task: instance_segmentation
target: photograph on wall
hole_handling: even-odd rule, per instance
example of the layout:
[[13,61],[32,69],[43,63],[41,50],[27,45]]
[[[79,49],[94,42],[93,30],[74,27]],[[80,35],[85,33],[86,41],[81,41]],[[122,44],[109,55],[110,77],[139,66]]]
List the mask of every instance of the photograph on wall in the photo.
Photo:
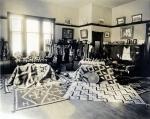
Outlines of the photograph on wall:
[[62,38],[65,39],[73,39],[74,31],[74,29],[68,28],[63,28],[62,31]]
[[83,38],[88,38],[88,30],[87,29],[84,29],[80,30],[81,39],[82,38],[85,39]]
[[65,20],[65,24],[66,24],[70,25],[71,23],[71,18],[66,18]]
[[110,38],[110,32],[105,32],[104,34],[104,38]]
[[136,14],[138,15],[133,15],[132,18],[132,22],[138,22],[142,21],[142,14]]
[[122,27],[121,30],[121,38],[124,39],[133,38],[134,31],[134,27],[132,26],[128,26],[126,27]]
[[117,25],[125,24],[126,22],[126,17],[119,17],[121,18],[117,18]]

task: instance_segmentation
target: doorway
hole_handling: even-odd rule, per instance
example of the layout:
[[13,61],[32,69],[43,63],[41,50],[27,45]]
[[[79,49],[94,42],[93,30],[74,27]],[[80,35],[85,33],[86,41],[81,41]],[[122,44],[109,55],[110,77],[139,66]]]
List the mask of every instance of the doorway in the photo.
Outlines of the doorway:
[[102,58],[102,54],[103,44],[103,32],[98,32],[92,31],[92,43],[94,47],[94,58],[98,58],[98,59]]
[[146,26],[146,43],[145,41],[146,45],[146,49],[145,53],[146,59],[148,62],[150,59],[150,24],[149,22]]

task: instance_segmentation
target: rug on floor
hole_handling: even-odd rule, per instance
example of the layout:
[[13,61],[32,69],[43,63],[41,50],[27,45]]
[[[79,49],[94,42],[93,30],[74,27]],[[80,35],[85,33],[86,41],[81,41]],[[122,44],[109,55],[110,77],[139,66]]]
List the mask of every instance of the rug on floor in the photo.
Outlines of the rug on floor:
[[68,90],[64,96],[64,98],[75,99],[82,100],[95,101],[112,102],[126,103],[135,104],[145,104],[145,103],[142,99],[136,92],[134,89],[129,86],[123,86],[117,83],[111,84],[110,84],[106,81],[104,81],[100,83],[102,84],[87,83],[83,82],[76,82],[72,83]]
[[67,100],[64,98],[63,97],[67,90],[67,86],[59,84],[52,84],[48,86],[33,87],[25,89],[15,89],[14,92],[14,111],[20,110],[33,107],[38,106],[49,104],[57,102]]

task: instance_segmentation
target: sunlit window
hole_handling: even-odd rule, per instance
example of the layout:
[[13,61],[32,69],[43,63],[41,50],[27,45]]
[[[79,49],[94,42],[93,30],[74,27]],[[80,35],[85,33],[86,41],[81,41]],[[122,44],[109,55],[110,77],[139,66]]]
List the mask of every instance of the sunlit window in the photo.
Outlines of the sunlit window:
[[11,47],[12,54],[13,56],[25,54],[27,56],[34,54],[39,55],[41,51],[39,50],[42,49],[45,51],[49,51],[51,50],[50,45],[51,47],[52,40],[54,40],[54,20],[52,21],[49,19],[45,18],[35,17],[23,15],[18,15],[10,14],[9,17],[9,31]]
[[53,27],[54,27],[52,22],[50,21],[43,21],[43,33],[44,47],[44,51],[49,51],[49,47],[51,47],[52,42],[53,38],[53,34],[54,36],[53,31]]
[[39,25],[39,21],[35,19],[27,19],[26,23],[27,35],[27,55],[31,55],[34,51],[38,56],[39,52],[39,46],[40,48],[39,43],[39,30],[40,32],[39,27],[40,29]]
[[11,36],[10,34],[11,39],[12,51],[13,55],[18,54],[18,53],[22,54],[22,20],[23,18],[21,16],[13,15],[14,16],[10,16],[10,32]]

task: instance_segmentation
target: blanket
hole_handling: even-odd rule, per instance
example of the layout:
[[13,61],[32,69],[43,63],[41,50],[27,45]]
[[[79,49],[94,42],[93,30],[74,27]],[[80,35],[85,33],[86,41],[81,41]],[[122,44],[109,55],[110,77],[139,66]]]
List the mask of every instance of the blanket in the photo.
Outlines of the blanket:
[[92,65],[81,65],[79,68],[76,72],[75,79],[79,80],[77,81],[82,81],[90,83],[100,83],[100,82],[105,80],[110,81],[114,81],[116,80],[114,76],[114,72],[113,71],[111,67],[110,69],[110,67],[103,64],[96,64]]
[[46,84],[52,81],[56,80],[55,72],[53,70],[48,64],[40,64],[32,63],[28,63],[28,64],[20,66],[17,66],[11,76],[9,80],[8,81],[8,85],[12,85],[21,87],[21,88],[25,87],[25,88],[29,87],[33,85],[40,85],[46,83]]
[[145,104],[145,103],[142,99],[132,87],[128,86],[123,86],[117,83],[110,84],[106,81],[101,82],[101,84],[89,83],[82,82],[78,81],[71,84],[71,85],[64,96],[64,98],[68,98],[74,100],[72,99],[79,100],[97,101],[108,102],[115,102],[119,103],[134,104]]
[[29,88],[22,89],[18,89],[18,88],[14,90],[15,92],[14,91],[15,96],[14,101],[15,106],[14,109],[15,109],[14,111],[25,109],[33,107],[40,106],[48,104],[50,104],[66,100],[66,99],[62,97],[64,96],[66,92],[68,87],[66,85],[62,85],[58,82],[57,81],[53,81],[53,82],[50,83],[52,84],[45,86],[47,85],[35,87],[33,86]]

